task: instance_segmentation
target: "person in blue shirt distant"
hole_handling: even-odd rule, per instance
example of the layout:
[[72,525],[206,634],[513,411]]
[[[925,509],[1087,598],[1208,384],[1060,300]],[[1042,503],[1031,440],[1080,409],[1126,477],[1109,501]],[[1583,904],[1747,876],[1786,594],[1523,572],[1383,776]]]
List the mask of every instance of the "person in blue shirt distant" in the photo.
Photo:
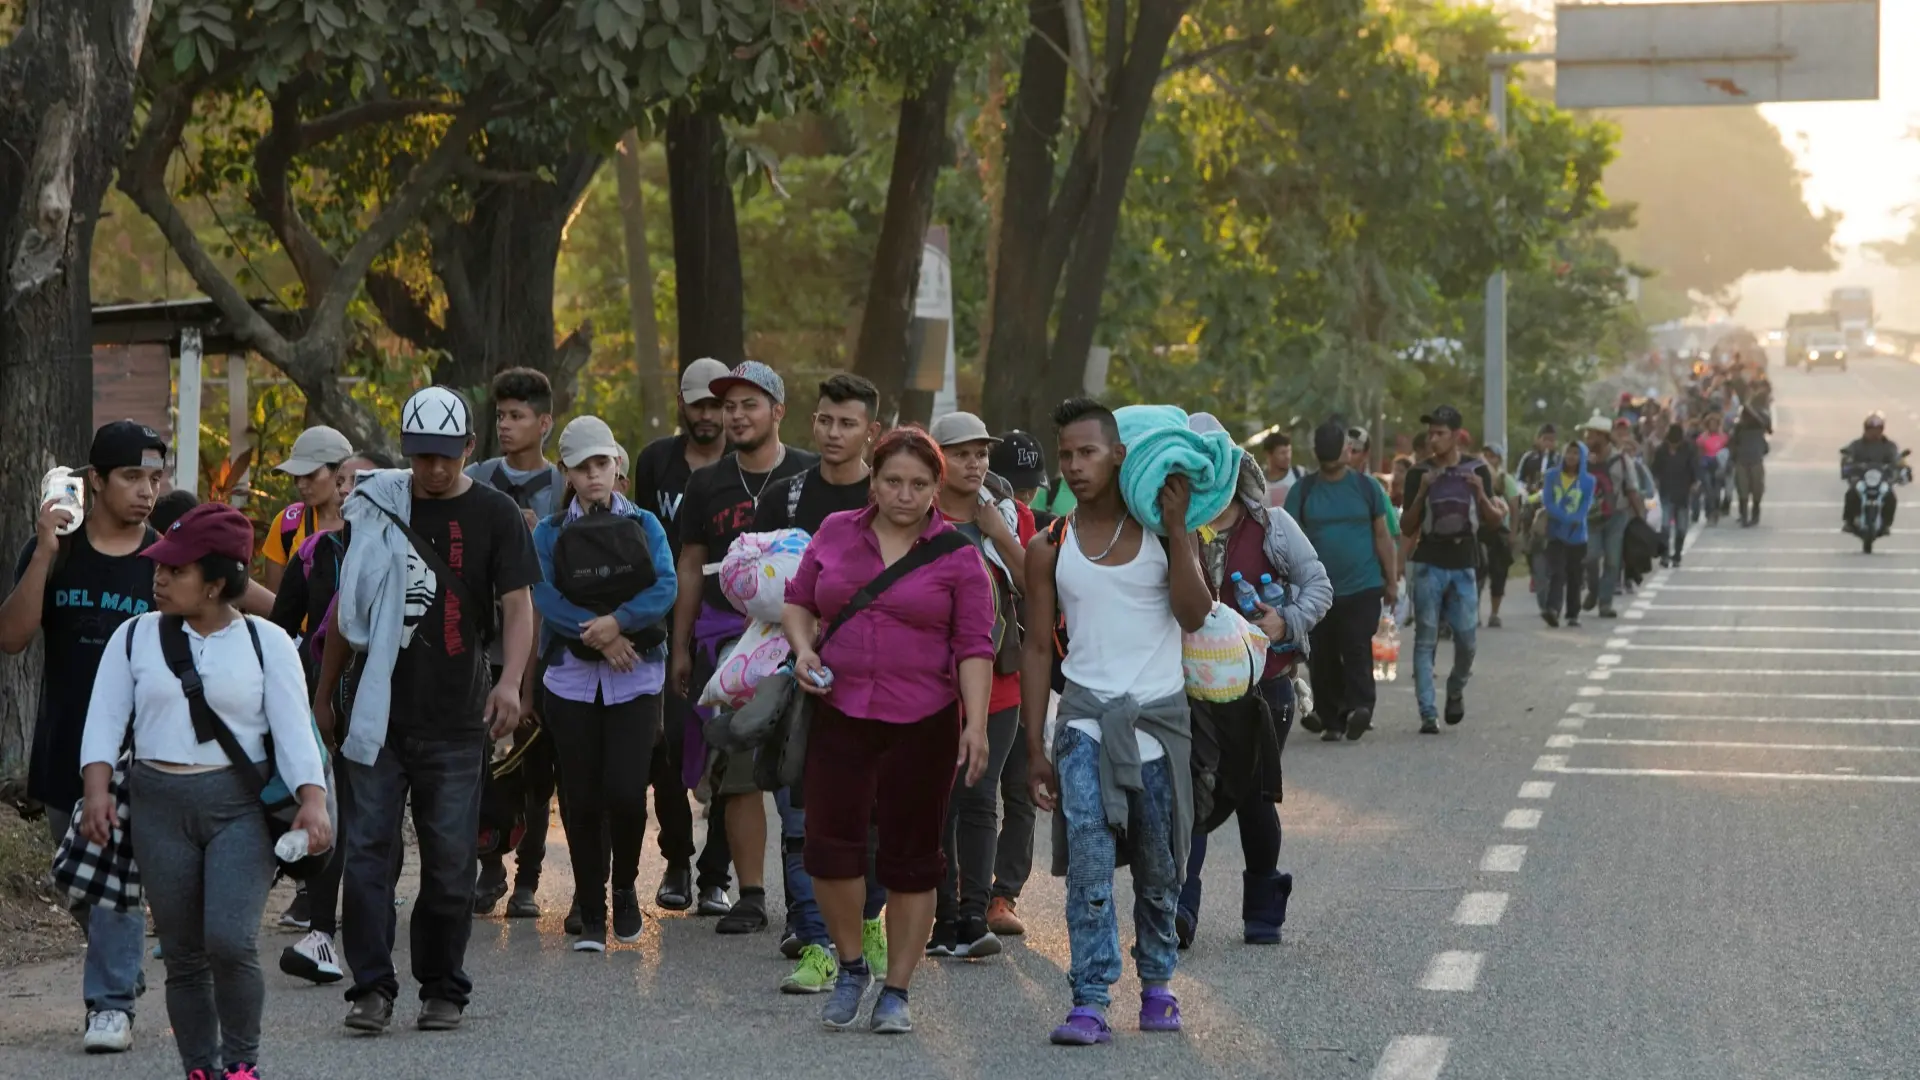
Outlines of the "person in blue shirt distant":
[[1539,496],[1548,516],[1547,584],[1542,616],[1549,626],[1559,627],[1562,597],[1564,593],[1567,626],[1578,627],[1581,607],[1581,588],[1588,545],[1588,518],[1594,501],[1597,482],[1588,469],[1588,449],[1584,442],[1575,441],[1563,452],[1561,469],[1546,478]]

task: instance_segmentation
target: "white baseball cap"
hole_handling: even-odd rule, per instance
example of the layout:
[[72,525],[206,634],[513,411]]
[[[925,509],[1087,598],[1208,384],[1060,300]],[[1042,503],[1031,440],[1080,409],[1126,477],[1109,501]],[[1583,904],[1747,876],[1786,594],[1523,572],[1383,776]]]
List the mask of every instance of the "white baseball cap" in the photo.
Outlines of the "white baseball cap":
[[408,456],[429,455],[456,458],[464,455],[473,434],[471,410],[463,396],[448,387],[433,385],[416,392],[402,408],[402,452]]
[[322,468],[336,466],[353,456],[354,452],[351,442],[340,431],[328,426],[315,426],[305,430],[294,441],[288,459],[275,468],[279,471],[297,477],[309,476]]
[[560,437],[558,451],[562,464],[568,468],[574,468],[595,456],[604,456],[616,462],[624,455],[606,422],[597,417],[588,415],[575,418],[566,425]]
[[715,379],[728,377],[730,370],[722,361],[711,358],[700,358],[689,364],[682,374],[680,384],[682,401],[689,404],[718,397],[709,386]]

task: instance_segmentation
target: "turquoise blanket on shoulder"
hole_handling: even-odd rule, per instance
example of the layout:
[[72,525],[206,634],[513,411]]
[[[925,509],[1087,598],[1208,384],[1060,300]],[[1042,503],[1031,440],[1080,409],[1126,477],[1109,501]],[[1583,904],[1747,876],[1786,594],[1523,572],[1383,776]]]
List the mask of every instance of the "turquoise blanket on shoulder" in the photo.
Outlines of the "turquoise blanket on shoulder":
[[1130,513],[1153,533],[1167,535],[1157,498],[1169,475],[1177,472],[1189,478],[1193,490],[1184,531],[1192,532],[1220,516],[1236,493],[1241,451],[1224,430],[1198,434],[1189,429],[1189,414],[1171,405],[1140,405],[1122,407],[1115,412],[1121,442],[1128,449],[1120,474],[1121,491]]

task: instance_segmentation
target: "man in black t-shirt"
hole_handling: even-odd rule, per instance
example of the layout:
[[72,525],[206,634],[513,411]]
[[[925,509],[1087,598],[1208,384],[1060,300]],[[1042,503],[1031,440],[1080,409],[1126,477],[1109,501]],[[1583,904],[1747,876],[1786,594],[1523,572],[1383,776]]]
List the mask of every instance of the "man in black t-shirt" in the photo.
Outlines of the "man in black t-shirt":
[[[819,459],[815,454],[782,445],[778,428],[785,411],[785,390],[782,378],[765,364],[749,361],[709,385],[723,403],[732,451],[690,477],[677,519],[681,548],[677,564],[680,589],[675,606],[668,688],[694,701],[717,665],[718,650],[743,632],[746,620],[726,601],[715,569],[736,537],[752,529],[758,506],[774,482],[808,471]],[[702,914],[725,914],[716,929],[722,933],[750,933],[767,927],[763,883],[766,831],[763,795],[753,783],[750,756],[738,755],[723,761],[713,777],[717,805],[724,803],[726,832],[741,885],[739,905],[728,908],[723,890],[700,889],[699,909]]]
[[[490,742],[516,730],[524,716],[520,690],[532,649],[534,621],[529,589],[541,576],[521,510],[511,498],[462,472],[473,445],[472,412],[459,393],[434,385],[415,394],[402,410],[402,448],[413,466],[409,473],[375,473],[361,479],[344,511],[354,531],[341,572],[340,608],[325,648],[314,713],[324,733],[338,730],[330,703],[348,658],[351,627],[366,626],[369,650],[394,650],[391,625],[376,620],[398,608],[398,651],[391,654],[390,706],[382,715],[367,653],[339,763],[353,787],[356,813],[344,823],[344,935],[346,956],[354,978],[346,1027],[378,1034],[390,1026],[399,981],[392,960],[394,921],[391,863],[409,797],[419,842],[421,887],[411,923],[412,967],[423,1003],[416,1025],[425,1031],[457,1028],[472,987],[462,965],[473,918],[480,798]],[[491,688],[486,645],[498,634],[504,670]],[[398,580],[382,572],[403,557],[405,569]],[[363,595],[398,588],[404,595]]]
[[1505,515],[1504,503],[1491,497],[1495,489],[1491,471],[1477,459],[1463,457],[1456,442],[1464,421],[1456,408],[1442,405],[1426,417],[1428,458],[1409,471],[1404,487],[1402,513],[1402,555],[1405,562],[1410,549],[1409,583],[1413,591],[1416,625],[1414,677],[1422,734],[1439,732],[1432,676],[1440,624],[1444,618],[1454,634],[1454,663],[1448,679],[1445,718],[1448,725],[1459,724],[1465,715],[1463,692],[1472,672],[1479,616],[1476,568],[1479,555],[1479,527],[1499,524]]
[[[138,554],[158,538],[146,523],[165,473],[166,445],[156,431],[128,419],[105,425],[96,432],[90,449],[83,523],[72,531],[72,514],[50,503],[41,507],[34,537],[27,541],[16,564],[14,588],[0,608],[0,650],[14,656],[26,650],[38,635],[45,640],[41,692],[30,757],[28,794],[47,808],[47,824],[56,841],[66,831],[74,805],[83,794],[80,772],[81,743],[93,685],[108,640],[122,622],[148,611],[152,604],[153,565]],[[124,912],[100,905],[71,909],[89,939],[82,983],[88,1018],[83,1044],[87,1052],[121,1052],[131,1048],[134,1001],[142,989],[145,919],[140,909]]]
[[[689,702],[669,684],[664,692],[662,737],[655,743],[649,778],[658,825],[657,842],[667,866],[655,898],[660,908],[678,911],[692,907],[696,893],[724,897],[730,880],[730,858],[721,811],[713,816],[697,861],[698,879],[694,877],[693,821],[683,763],[686,730],[691,718]],[[654,513],[666,531],[676,561],[682,548],[678,517],[689,480],[695,471],[717,462],[726,449],[722,401],[710,389],[713,379],[728,375],[728,368],[716,359],[700,358],[688,365],[681,375],[679,433],[654,440],[643,448],[631,467],[630,501]]]

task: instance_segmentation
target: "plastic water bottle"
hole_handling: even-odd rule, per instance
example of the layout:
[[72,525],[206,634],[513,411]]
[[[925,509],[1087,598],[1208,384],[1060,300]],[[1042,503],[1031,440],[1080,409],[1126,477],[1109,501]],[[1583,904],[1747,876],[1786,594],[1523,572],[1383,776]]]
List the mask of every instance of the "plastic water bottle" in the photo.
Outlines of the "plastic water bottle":
[[1374,663],[1374,677],[1376,681],[1391,682],[1397,680],[1397,663],[1399,651],[1399,631],[1397,622],[1390,611],[1384,611],[1372,641],[1372,652]]
[[274,846],[275,855],[281,862],[295,863],[309,855],[309,833],[304,829],[292,829],[281,836]]
[[1231,575],[1235,604],[1242,614],[1250,619],[1256,617],[1259,601],[1259,596],[1253,585],[1246,581],[1240,572],[1235,572]]
[[[1264,604],[1277,612],[1285,609],[1288,599],[1286,586],[1274,581],[1271,573],[1261,575],[1258,591],[1261,600]],[[1295,651],[1295,646],[1289,642],[1277,641],[1270,644],[1270,650],[1276,653],[1285,654]]]

